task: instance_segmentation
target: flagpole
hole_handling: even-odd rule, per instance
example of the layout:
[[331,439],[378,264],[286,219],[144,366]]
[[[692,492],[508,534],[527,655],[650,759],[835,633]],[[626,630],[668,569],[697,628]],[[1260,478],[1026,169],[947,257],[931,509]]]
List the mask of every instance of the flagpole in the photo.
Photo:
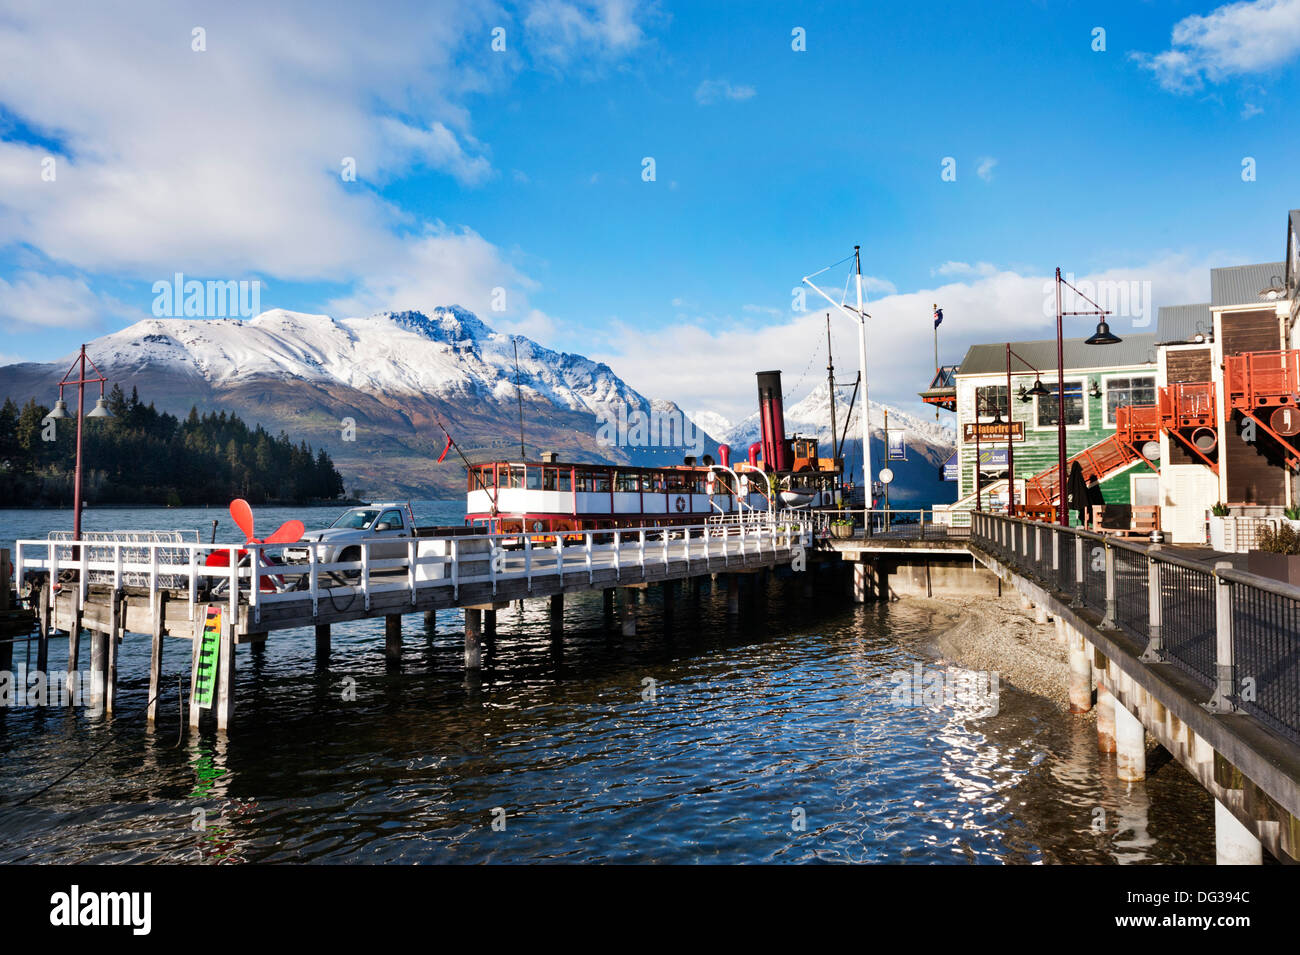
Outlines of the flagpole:
[[[938,322],[935,320],[933,325],[934,341],[934,348],[936,375],[937,379],[939,372],[939,360],[937,340],[937,336]],[[938,309],[937,302],[933,305],[934,313],[931,318],[937,320]],[[939,419],[939,408],[937,403],[935,413],[937,422]]]

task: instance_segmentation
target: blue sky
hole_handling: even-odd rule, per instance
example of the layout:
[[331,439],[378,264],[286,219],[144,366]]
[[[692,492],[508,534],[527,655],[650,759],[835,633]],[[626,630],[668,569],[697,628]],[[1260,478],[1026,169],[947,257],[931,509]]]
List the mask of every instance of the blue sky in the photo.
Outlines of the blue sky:
[[[642,392],[736,417],[751,410],[754,369],[780,366],[796,377],[819,345],[816,314],[792,313],[792,287],[860,242],[872,292],[872,397],[910,406],[931,372],[930,304],[944,306],[943,359],[955,361],[970,342],[1050,335],[1040,285],[1056,264],[1079,275],[1149,282],[1156,305],[1207,299],[1209,266],[1282,259],[1285,211],[1295,206],[1300,0],[1194,3],[889,5],[691,4],[541,0],[516,4],[286,4],[270,15],[253,5],[140,4],[109,14],[87,5],[78,17],[27,2],[0,4],[0,196],[0,358],[46,361],[151,314],[153,282],[183,270],[189,278],[262,280],[261,305],[337,315],[462,303],[496,327],[605,360]],[[837,318],[837,352],[853,366],[852,326]],[[339,177],[343,157],[356,159],[357,182]],[[940,178],[944,157],[956,159],[956,181]],[[54,157],[57,180],[42,181],[42,160]],[[506,310],[491,310],[494,288],[506,288]],[[794,28],[805,30],[806,51],[791,49]],[[642,180],[643,159],[655,159],[655,181]],[[491,49],[494,28],[504,29],[505,52]],[[1255,181],[1242,181],[1244,158],[1255,160]]]

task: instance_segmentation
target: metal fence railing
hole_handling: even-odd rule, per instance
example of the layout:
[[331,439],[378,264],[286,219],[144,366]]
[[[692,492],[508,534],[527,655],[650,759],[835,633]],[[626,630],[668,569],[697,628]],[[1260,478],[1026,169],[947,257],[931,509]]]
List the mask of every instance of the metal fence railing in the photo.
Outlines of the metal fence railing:
[[966,539],[970,536],[971,512],[953,512],[922,509],[892,509],[820,509],[813,511],[799,512],[804,520],[810,523],[820,537],[826,537],[861,540],[871,538],[921,540]]
[[1170,663],[1195,679],[1211,694],[1205,705],[1216,712],[1245,712],[1294,740],[1300,740],[1300,587],[1235,569],[1228,562],[1204,563],[1148,545],[1091,532],[996,514],[972,514],[971,543],[1066,598],[1101,615],[1100,627],[1124,631],[1145,644],[1143,660]]

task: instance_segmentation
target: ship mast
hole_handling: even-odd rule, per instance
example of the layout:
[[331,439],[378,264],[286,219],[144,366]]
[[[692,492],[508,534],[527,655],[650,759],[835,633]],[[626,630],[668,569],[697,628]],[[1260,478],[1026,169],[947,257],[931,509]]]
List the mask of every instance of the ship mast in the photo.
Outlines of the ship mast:
[[836,401],[834,371],[831,336],[830,313],[826,312],[828,355],[828,382],[830,409],[831,445],[832,466],[834,466],[836,457],[836,437],[837,433],[836,414]]

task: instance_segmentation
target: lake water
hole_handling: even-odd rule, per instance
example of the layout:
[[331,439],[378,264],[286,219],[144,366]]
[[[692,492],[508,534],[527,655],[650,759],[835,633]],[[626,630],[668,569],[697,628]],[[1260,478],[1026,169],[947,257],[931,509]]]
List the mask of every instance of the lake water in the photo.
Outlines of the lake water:
[[[1059,713],[1050,703],[1003,686],[996,716],[978,717],[969,706],[900,706],[891,696],[890,674],[924,663],[926,641],[953,619],[920,602],[853,606],[844,578],[824,573],[810,596],[798,577],[778,578],[735,619],[727,618],[723,593],[682,594],[668,633],[656,590],[637,606],[637,637],[605,632],[600,595],[568,597],[564,647],[551,647],[545,600],[499,612],[499,637],[478,679],[465,676],[459,613],[440,613],[435,634],[425,633],[422,616],[407,616],[401,672],[384,666],[382,619],[335,626],[329,667],[317,667],[311,631],[274,632],[264,651],[238,650],[235,726],[227,741],[206,729],[198,739],[179,735],[178,679],[188,681],[189,642],[166,641],[160,719],[153,735],[146,733],[148,637],[128,635],[120,654],[119,714],[111,723],[74,710],[0,709],[0,862],[648,862],[1211,863],[1215,860],[1211,798],[1174,763],[1151,759],[1147,781],[1130,786],[1116,782],[1110,757],[1098,757],[1093,725]],[[225,512],[200,509],[87,511],[86,530],[197,528],[205,541],[215,516],[219,541],[242,540]],[[70,511],[0,511],[2,545],[71,525]],[[339,509],[255,509],[263,536],[292,516],[315,528],[333,520]],[[460,523],[458,502],[417,503],[420,523]],[[57,639],[50,656],[62,668],[67,644]]]

